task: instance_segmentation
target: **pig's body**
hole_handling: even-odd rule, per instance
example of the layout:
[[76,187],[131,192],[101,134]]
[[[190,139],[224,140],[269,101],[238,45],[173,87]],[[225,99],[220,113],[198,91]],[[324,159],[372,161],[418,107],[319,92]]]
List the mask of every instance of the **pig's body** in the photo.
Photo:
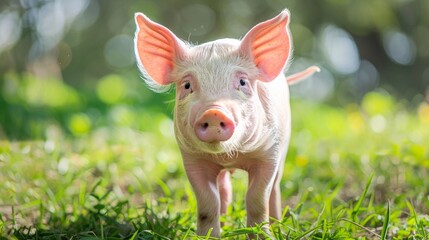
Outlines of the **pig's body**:
[[[270,206],[267,205],[275,177],[282,174],[283,164],[287,150],[290,132],[290,118],[289,95],[287,81],[283,75],[279,75],[275,80],[266,83],[259,81],[254,82],[254,94],[249,98],[238,99],[237,93],[230,81],[231,75],[243,68],[250,69],[257,75],[257,71],[251,64],[244,62],[240,59],[238,51],[240,42],[232,39],[225,39],[190,48],[188,59],[181,63],[179,70],[173,72],[173,75],[184,76],[193,68],[197,79],[214,82],[215,88],[208,88],[199,95],[192,96],[187,102],[176,101],[174,118],[176,138],[182,153],[185,169],[189,179],[197,196],[198,208],[198,233],[204,234],[212,227],[214,236],[220,235],[219,214],[224,212],[231,196],[231,188],[228,177],[224,177],[224,173],[217,177],[225,169],[237,168],[249,172],[249,186],[247,198],[248,225],[269,221],[268,213],[271,209],[272,217],[280,218],[280,203],[279,180],[273,189],[274,193]],[[193,121],[205,111],[216,106],[231,114],[237,125],[234,135],[228,140],[223,142],[201,142],[194,132]],[[176,95],[180,97],[180,88],[178,88]]]
[[[136,21],[138,28],[136,35],[136,53],[139,65],[149,85],[158,90],[172,83],[176,83],[176,101],[174,122],[176,137],[183,159],[185,169],[196,196],[198,205],[198,213],[197,234],[205,235],[212,228],[211,236],[220,236],[219,214],[225,213],[232,196],[228,170],[236,168],[248,171],[249,185],[246,197],[247,224],[251,226],[269,221],[269,216],[280,220],[281,214],[279,184],[287,151],[290,134],[290,114],[288,84],[282,72],[291,53],[290,36],[288,29],[289,11],[283,11],[280,15],[256,26],[241,41],[232,39],[223,39],[196,46],[189,46],[178,39],[166,28],[151,21],[142,14],[136,14]],[[308,70],[300,75],[293,75],[293,81],[308,75],[313,70]],[[268,233],[268,225],[264,228]]]

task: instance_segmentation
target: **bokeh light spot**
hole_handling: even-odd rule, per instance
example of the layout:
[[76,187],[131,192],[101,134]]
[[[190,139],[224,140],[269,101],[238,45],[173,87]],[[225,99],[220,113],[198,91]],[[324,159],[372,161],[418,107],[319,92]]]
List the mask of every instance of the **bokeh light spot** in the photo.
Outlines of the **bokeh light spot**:
[[370,120],[370,126],[374,133],[379,133],[383,132],[386,127],[386,120],[384,116],[380,115],[374,115]]
[[394,105],[394,103],[392,97],[388,94],[384,92],[371,92],[367,94],[363,97],[362,103],[362,107],[367,114],[372,115],[385,115],[393,111]]
[[112,109],[109,113],[110,118],[115,122],[115,124],[122,126],[131,126],[135,121],[135,114],[128,106],[124,105],[120,105],[112,108]]
[[364,93],[368,92],[375,89],[378,85],[379,81],[379,73],[375,66],[370,62],[365,60],[361,62],[359,69],[356,74],[356,81],[354,81],[354,83],[361,94]]
[[298,155],[300,156],[297,156],[295,160],[295,164],[299,167],[306,167],[304,166],[308,165],[308,159],[307,157],[303,155]]
[[67,20],[62,8],[62,3],[59,1],[52,1],[54,2],[49,2],[42,6],[37,12],[37,19],[36,28],[38,35],[41,40],[39,43],[42,44],[48,48],[50,48],[58,43],[62,38],[65,30],[66,20]]
[[131,65],[135,62],[134,53],[134,48],[133,50],[134,43],[132,37],[128,35],[122,34],[114,37],[109,40],[106,44],[104,50],[104,55],[108,63],[112,66],[120,68],[126,67]]
[[421,103],[418,109],[418,115],[421,122],[424,123],[429,124],[429,104],[425,102],[424,102],[422,103]]
[[359,111],[352,111],[347,114],[348,121],[348,125],[353,132],[356,133],[360,133],[364,130],[365,126],[365,122],[364,119]]
[[18,41],[21,34],[22,29],[21,28],[21,21],[17,13],[15,12],[11,12],[6,10],[0,13],[0,27],[1,31],[0,38],[0,53],[11,47]]
[[358,69],[360,64],[360,60],[356,44],[351,35],[342,29],[332,25],[328,25],[322,32],[321,41],[321,45],[322,51],[326,57],[329,63],[334,70],[341,74],[350,74],[356,72]]
[[59,173],[63,175],[67,173],[69,169],[69,164],[70,166],[69,162],[70,162],[68,158],[64,157],[62,157],[58,163],[58,166],[57,166]]
[[100,11],[100,7],[98,1],[89,1],[89,2],[86,9],[79,15],[73,23],[72,28],[79,31],[85,29],[89,27],[95,23],[99,16]]
[[96,89],[97,95],[99,99],[108,104],[113,104],[118,102],[123,98],[125,90],[125,86],[122,78],[118,75],[115,75],[111,74],[113,75],[108,75],[102,78],[98,83]]
[[416,47],[414,41],[404,33],[395,30],[391,30],[383,33],[383,45],[386,52],[390,59],[396,63],[403,65],[409,65],[413,63],[415,59],[416,55]]
[[72,134],[76,136],[81,136],[85,135],[90,131],[91,127],[91,121],[89,117],[86,114],[82,113],[77,113],[79,114],[75,114],[70,117],[68,123],[68,127]]

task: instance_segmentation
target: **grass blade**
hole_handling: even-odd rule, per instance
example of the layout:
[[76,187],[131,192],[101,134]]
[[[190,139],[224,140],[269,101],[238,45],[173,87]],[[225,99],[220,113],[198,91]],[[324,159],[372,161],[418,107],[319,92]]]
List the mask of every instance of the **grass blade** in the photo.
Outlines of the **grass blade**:
[[105,238],[104,237],[104,233],[103,218],[102,220],[101,216],[99,216],[100,230],[101,235],[101,239],[104,240]]
[[313,232],[320,228],[324,226],[320,225],[318,226],[317,226],[306,231],[299,236],[295,238],[298,239],[309,238],[311,234],[315,233]]
[[287,216],[288,218],[290,214],[289,211],[289,205],[285,206],[284,210],[283,210],[281,222],[285,222],[287,220]]
[[188,239],[189,233],[190,235],[191,228],[188,228],[186,232],[182,238],[182,240]]
[[210,228],[207,233],[204,239],[208,240],[210,237],[213,230],[213,228]]
[[385,240],[388,232],[388,229],[390,221],[390,204],[388,201],[387,205],[387,209],[385,217],[385,219],[382,230],[381,235],[381,240]]
[[419,221],[417,215],[413,206],[408,200],[407,203],[406,203],[410,211],[410,213],[413,217],[415,221],[416,228],[418,232],[424,239],[428,239],[429,236],[428,235],[426,231],[422,226]]
[[254,234],[256,232],[254,228],[255,227],[245,227],[247,228],[243,228],[229,231],[225,233],[223,237],[235,237],[248,234]]
[[374,174],[375,173],[372,173],[369,178],[366,184],[365,188],[358,201],[353,209],[352,214],[352,218],[355,222],[356,221],[356,217],[359,212],[363,201],[368,191],[370,185],[372,181]]
[[138,230],[136,231],[135,231],[131,238],[130,239],[130,240],[134,240],[139,232]]
[[157,183],[162,190],[165,195],[165,197],[169,198],[170,196],[171,198],[171,192],[169,188],[165,182],[160,179],[159,180],[158,178]]
[[346,218],[342,218],[338,220],[340,221],[344,221],[352,224],[362,229],[375,236],[379,238],[380,238],[382,237],[378,234],[372,231],[368,228],[367,228],[364,226],[358,223],[352,221]]

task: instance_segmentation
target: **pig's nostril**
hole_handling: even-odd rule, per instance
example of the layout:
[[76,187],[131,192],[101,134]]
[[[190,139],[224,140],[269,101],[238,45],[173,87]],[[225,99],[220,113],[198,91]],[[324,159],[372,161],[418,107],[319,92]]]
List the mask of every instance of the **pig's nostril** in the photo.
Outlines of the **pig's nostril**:
[[225,123],[224,122],[220,122],[220,126],[223,128],[225,128]]
[[202,124],[203,129],[207,129],[209,125],[208,122],[206,122]]

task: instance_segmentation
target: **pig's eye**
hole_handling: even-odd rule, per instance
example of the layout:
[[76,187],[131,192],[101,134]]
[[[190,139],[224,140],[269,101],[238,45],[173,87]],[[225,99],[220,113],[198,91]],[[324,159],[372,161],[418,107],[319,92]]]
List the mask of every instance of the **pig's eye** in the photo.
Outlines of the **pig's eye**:
[[183,91],[187,93],[187,94],[192,93],[193,93],[193,89],[192,85],[190,81],[185,81],[182,83],[182,87]]
[[193,88],[192,84],[189,80],[185,80],[180,84],[180,88],[178,88],[178,98],[179,100],[183,99],[193,93]]
[[247,74],[246,74],[242,72],[238,72],[234,80],[233,85],[236,90],[241,92],[247,95],[251,95],[252,93],[251,85],[248,78]]
[[191,83],[190,82],[186,82],[184,85],[184,87],[187,91],[188,90],[191,88]]

